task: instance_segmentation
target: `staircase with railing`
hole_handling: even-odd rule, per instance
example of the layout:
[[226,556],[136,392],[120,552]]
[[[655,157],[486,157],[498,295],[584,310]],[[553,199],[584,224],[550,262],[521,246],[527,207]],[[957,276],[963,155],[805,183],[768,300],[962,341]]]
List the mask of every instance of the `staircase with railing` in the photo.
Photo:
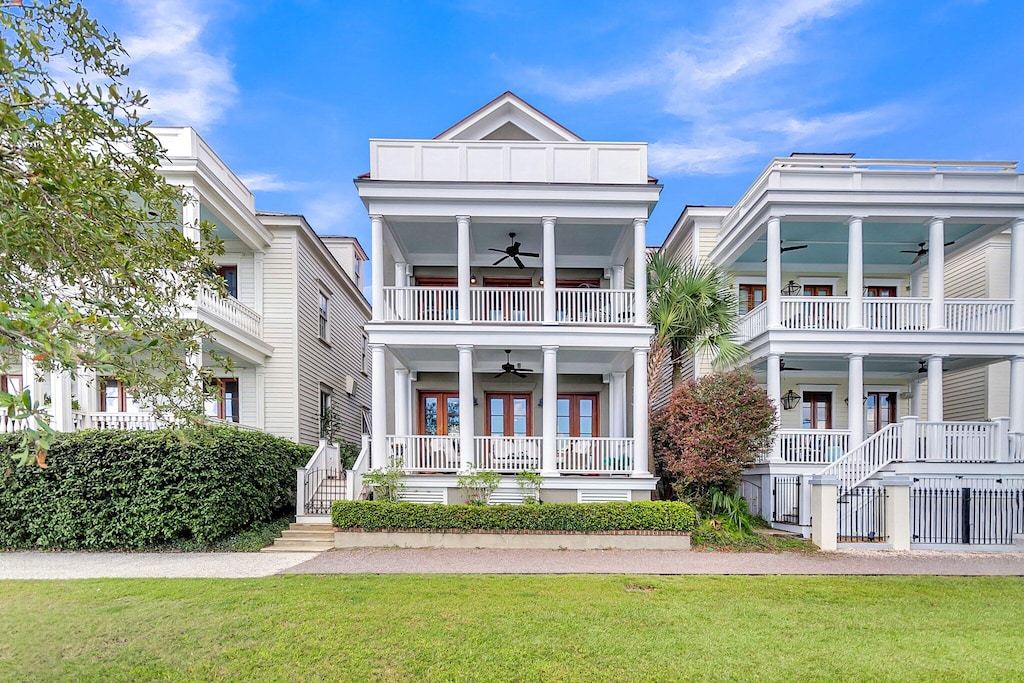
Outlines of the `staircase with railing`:
[[315,516],[321,517],[329,515],[331,505],[335,500],[344,499],[346,492],[346,473],[340,461],[340,446],[322,439],[313,455],[304,467],[296,469],[296,518]]
[[825,477],[833,477],[839,480],[841,491],[850,491],[889,464],[901,459],[902,424],[894,423],[873,434],[859,445],[822,470],[819,474]]

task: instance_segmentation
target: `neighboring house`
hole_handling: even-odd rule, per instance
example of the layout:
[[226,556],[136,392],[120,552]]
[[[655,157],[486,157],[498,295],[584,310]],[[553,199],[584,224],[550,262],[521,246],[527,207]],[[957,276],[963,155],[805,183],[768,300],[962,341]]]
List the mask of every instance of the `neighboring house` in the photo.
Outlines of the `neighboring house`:
[[370,172],[354,181],[371,219],[373,315],[366,328],[372,360],[373,385],[371,454],[361,468],[396,465],[406,472],[406,498],[424,501],[457,501],[456,473],[489,468],[505,474],[497,499],[516,500],[519,493],[512,476],[524,471],[542,474],[545,501],[648,500],[657,480],[649,473],[646,365],[652,328],[646,322],[646,278],[629,288],[635,265],[645,263],[645,225],[662,187],[647,175],[646,143],[587,142],[510,93],[505,93],[431,140],[371,139]]
[[[356,239],[345,237],[319,237],[302,217],[256,212],[252,194],[192,128],[154,128],[169,157],[161,171],[168,181],[185,187],[196,201],[184,207],[182,228],[188,232],[199,218],[213,223],[226,251],[217,260],[228,291],[225,297],[206,290],[182,313],[205,321],[214,331],[199,362],[214,366],[210,351],[231,359],[233,370],[220,372],[219,391],[206,405],[210,418],[265,431],[302,443],[316,443],[325,427],[339,440],[358,445],[370,394],[362,326],[369,316],[369,305],[363,297],[361,263],[367,259]],[[84,374],[74,380],[63,374],[35,378],[34,396],[48,398],[53,426],[62,431],[83,428],[120,429],[151,429],[159,426],[154,417],[137,404],[130,388],[112,378]],[[36,374],[30,360],[9,359],[0,380],[4,387],[17,388]],[[0,416],[1,431],[14,431],[22,426]],[[321,419],[322,411],[334,417]]]
[[[925,489],[992,491],[1024,490],[1024,178],[1013,163],[920,161],[855,159],[850,155],[797,155],[773,160],[734,207],[687,206],[662,247],[685,259],[708,259],[733,273],[740,305],[739,340],[751,351],[747,363],[779,407],[780,429],[775,445],[745,477],[743,491],[766,518],[781,526],[806,527],[809,523],[807,474],[837,475],[850,502],[857,490],[901,473],[912,476],[915,497]],[[869,514],[840,497],[840,522],[861,523]],[[708,358],[692,357],[684,363],[688,378],[709,372]],[[974,521],[970,499],[959,499],[959,513]],[[922,526],[914,542],[952,542],[933,539]],[[938,522],[922,512],[916,520],[924,525]],[[970,529],[984,525],[979,512]],[[944,522],[960,531],[959,521]]]

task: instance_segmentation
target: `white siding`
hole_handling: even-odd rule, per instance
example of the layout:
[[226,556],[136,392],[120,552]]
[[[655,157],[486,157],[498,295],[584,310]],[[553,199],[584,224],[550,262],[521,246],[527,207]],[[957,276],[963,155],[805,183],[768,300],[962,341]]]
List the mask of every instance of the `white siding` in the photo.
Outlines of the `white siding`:
[[987,385],[988,373],[985,367],[945,373],[943,380],[943,405],[944,419],[955,421],[978,421],[987,419]]
[[275,348],[266,366],[265,385],[265,428],[268,432],[293,440],[298,440],[297,365],[296,295],[295,282],[296,275],[295,256],[296,236],[294,230],[274,229],[275,236],[272,244],[265,254],[264,267],[264,339]]

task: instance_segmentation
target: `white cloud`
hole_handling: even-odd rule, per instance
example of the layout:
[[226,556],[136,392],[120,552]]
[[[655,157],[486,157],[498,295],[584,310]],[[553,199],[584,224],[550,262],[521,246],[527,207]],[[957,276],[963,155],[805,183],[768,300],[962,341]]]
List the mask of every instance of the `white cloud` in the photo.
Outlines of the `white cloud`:
[[238,89],[233,77],[233,67],[226,55],[212,52],[204,33],[213,16],[208,5],[197,0],[127,0],[127,6],[135,21],[135,28],[122,34],[122,42],[129,56],[127,62],[131,70],[130,82],[149,96],[148,116],[168,125],[190,125],[204,130],[219,121],[225,112],[235,101]]
[[365,213],[362,209],[362,204],[348,193],[337,191],[324,194],[311,198],[303,208],[302,213],[311,227],[319,234],[342,234],[359,237],[368,230],[369,223]]
[[248,189],[253,192],[262,191],[268,192],[297,190],[305,187],[305,183],[281,179],[276,174],[270,173],[261,173],[257,172],[240,176],[240,180],[245,184]]

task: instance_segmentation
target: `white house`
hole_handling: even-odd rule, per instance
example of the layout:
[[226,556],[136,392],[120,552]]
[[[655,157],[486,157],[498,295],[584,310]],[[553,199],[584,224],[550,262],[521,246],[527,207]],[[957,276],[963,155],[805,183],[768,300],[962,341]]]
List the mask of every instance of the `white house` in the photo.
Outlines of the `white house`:
[[[368,409],[370,392],[362,324],[369,318],[369,306],[363,296],[361,263],[367,259],[356,239],[347,237],[319,237],[301,216],[256,212],[252,193],[192,128],[153,128],[168,154],[161,171],[169,182],[183,186],[195,200],[183,208],[183,231],[193,231],[197,219],[211,221],[225,246],[218,270],[228,289],[226,298],[204,290],[181,314],[196,317],[211,326],[213,335],[197,363],[212,366],[211,350],[231,359],[233,368],[220,372],[219,393],[207,403],[209,417],[252,429],[263,430],[302,443],[317,443],[324,425],[338,440],[358,445]],[[116,429],[152,429],[159,426],[155,418],[136,402],[130,388],[113,378],[84,374],[74,379],[67,375],[39,377],[30,359],[6,359],[0,381],[3,389],[19,389],[28,377],[35,383],[34,397],[48,396],[52,424],[61,431],[83,428]],[[0,415],[0,431],[15,431],[23,426]]]
[[647,175],[647,149],[644,143],[586,141],[510,93],[505,93],[432,139],[370,139],[370,172],[354,181],[372,225],[372,317],[366,326],[373,371],[371,455],[361,468],[397,465],[407,474],[407,498],[425,501],[458,501],[457,473],[490,468],[506,475],[496,498],[515,501],[519,495],[511,476],[524,471],[542,474],[544,501],[647,500],[656,483],[649,469],[646,364],[652,328],[646,323],[646,279],[633,280],[634,265],[645,263],[645,227],[662,187]]
[[[841,493],[908,475],[914,497],[926,489],[1016,491],[1024,488],[1024,180],[1014,163],[854,159],[852,155],[797,155],[773,160],[733,207],[686,206],[663,247],[685,259],[708,259],[727,268],[734,275],[742,313],[738,335],[750,352],[748,363],[779,408],[781,430],[773,448],[744,479],[744,494],[776,525],[810,528],[809,475],[837,476],[840,484],[840,521],[869,516],[853,502],[844,509]],[[686,365],[689,377],[708,372],[707,358],[691,358]],[[921,527],[915,542],[928,544],[929,532]],[[970,518],[973,508],[961,500],[961,512]]]

